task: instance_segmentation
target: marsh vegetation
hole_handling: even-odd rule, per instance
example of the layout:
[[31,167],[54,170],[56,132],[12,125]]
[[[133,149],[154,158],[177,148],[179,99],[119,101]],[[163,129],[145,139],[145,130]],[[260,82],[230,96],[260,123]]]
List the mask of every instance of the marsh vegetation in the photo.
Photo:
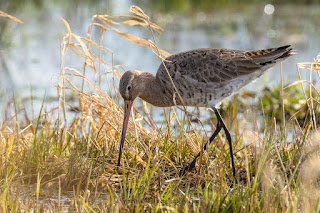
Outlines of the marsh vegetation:
[[[201,164],[197,164],[197,171],[180,177],[179,172],[183,164],[188,164],[198,152],[214,126],[215,120],[208,116],[207,120],[199,119],[198,110],[185,111],[177,108],[163,108],[162,122],[155,122],[154,116],[160,112],[145,103],[140,102],[133,108],[123,158],[122,168],[116,168],[123,115],[122,102],[119,97],[118,82],[125,70],[122,65],[114,64],[114,52],[102,43],[104,37],[114,32],[114,43],[124,38],[138,45],[147,47],[157,55],[159,62],[170,53],[160,49],[154,36],[150,41],[125,32],[126,28],[144,28],[154,35],[164,30],[154,22],[139,7],[131,7],[131,15],[112,16],[108,15],[94,15],[88,29],[88,37],[82,37],[74,33],[66,20],[61,19],[66,28],[61,44],[61,71],[52,81],[58,95],[58,102],[53,109],[47,103],[48,97],[44,96],[39,110],[30,115],[24,106],[24,102],[17,97],[7,100],[0,122],[0,194],[2,211],[19,212],[42,212],[59,211],[82,212],[132,212],[136,211],[163,212],[248,212],[319,211],[320,205],[319,177],[320,171],[319,166],[320,136],[317,132],[320,94],[313,81],[319,81],[320,57],[309,62],[297,64],[298,77],[303,72],[319,78],[313,80],[301,78],[289,84],[266,90],[263,95],[250,91],[242,91],[231,100],[223,103],[221,107],[225,121],[231,131],[234,144],[238,183],[230,187],[233,180],[229,157],[228,143],[221,133],[208,151],[203,153]],[[68,65],[68,57],[76,57],[78,62],[83,64],[81,70]],[[99,31],[99,37],[92,36],[94,31]]]

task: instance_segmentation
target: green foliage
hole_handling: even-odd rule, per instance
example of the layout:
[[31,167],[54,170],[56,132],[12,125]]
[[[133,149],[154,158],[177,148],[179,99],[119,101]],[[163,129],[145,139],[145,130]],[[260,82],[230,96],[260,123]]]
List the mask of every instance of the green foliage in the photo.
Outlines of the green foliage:
[[152,1],[138,0],[134,0],[135,4],[146,7],[147,9],[156,8],[157,11],[170,12],[191,12],[195,10],[204,11],[208,11],[221,8],[222,7],[240,7],[251,4],[265,4],[269,3],[274,4],[317,4],[320,2],[317,0],[295,0],[277,1],[273,1],[269,2],[258,0],[248,0],[244,1],[240,0],[187,0],[162,0]]
[[[269,124],[274,118],[278,121],[283,121],[283,111],[285,114],[285,118],[288,119],[294,116],[295,120],[296,118],[301,126],[311,120],[310,112],[310,105],[313,105],[313,109],[312,113],[318,115],[319,111],[319,105],[317,101],[319,98],[314,91],[309,89],[303,90],[301,85],[297,86],[292,86],[287,88],[283,90],[284,96],[283,101],[281,95],[281,86],[274,88],[268,88],[268,87],[263,90],[263,94],[260,98],[260,108],[263,108],[265,116],[269,120]],[[319,116],[316,116],[316,122],[319,123],[320,121]],[[311,101],[308,97],[313,97],[313,104]]]

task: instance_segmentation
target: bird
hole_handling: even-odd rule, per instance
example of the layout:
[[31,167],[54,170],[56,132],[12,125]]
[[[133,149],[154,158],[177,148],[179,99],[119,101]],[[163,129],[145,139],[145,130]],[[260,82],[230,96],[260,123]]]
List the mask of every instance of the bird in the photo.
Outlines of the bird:
[[[204,152],[217,135],[223,129],[229,144],[229,148],[232,167],[232,173],[236,180],[236,174],[230,130],[229,131],[218,110],[219,105],[223,99],[232,95],[237,92],[243,87],[260,76],[273,66],[291,56],[295,53],[290,45],[260,50],[254,50],[250,51],[227,49],[204,48],[191,50],[171,55],[162,61],[155,76],[150,73],[136,70],[128,70],[122,76],[119,83],[119,91],[124,100],[124,117],[117,166],[120,166],[123,147],[125,139],[128,122],[133,101],[138,97],[151,104],[158,107],[168,107],[180,105],[185,106],[204,107],[211,108],[214,112],[217,118],[217,123],[215,131],[203,147]],[[199,152],[192,162],[181,170],[180,174],[192,171],[201,152]]]

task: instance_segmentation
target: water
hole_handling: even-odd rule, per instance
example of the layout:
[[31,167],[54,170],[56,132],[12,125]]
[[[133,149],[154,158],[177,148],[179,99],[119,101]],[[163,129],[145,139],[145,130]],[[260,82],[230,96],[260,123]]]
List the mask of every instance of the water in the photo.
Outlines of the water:
[[[206,12],[199,12],[178,13],[171,11],[166,13],[160,12],[155,8],[149,8],[145,11],[154,21],[166,30],[161,34],[156,34],[156,39],[159,47],[171,53],[175,53],[192,49],[205,47],[243,49],[261,49],[290,44],[297,50],[298,54],[283,62],[283,69],[284,83],[289,84],[297,79],[296,63],[310,61],[320,52],[320,30],[318,26],[320,18],[320,5],[286,5],[274,6],[274,13],[270,7],[264,4],[235,7],[222,7]],[[90,4],[85,1],[79,1],[74,4],[61,1],[43,1],[42,6],[36,7],[29,1],[10,14],[22,20],[25,24],[21,25],[7,19],[1,19],[0,26],[6,21],[8,26],[3,28],[0,46],[0,74],[1,94],[7,97],[10,91],[16,91],[22,99],[30,96],[31,90],[35,98],[33,105],[36,111],[40,106],[45,93],[47,97],[57,98],[57,91],[53,84],[57,84],[57,75],[60,71],[60,43],[62,39],[62,33],[67,31],[60,19],[64,18],[69,22],[72,32],[85,37],[93,14],[129,14],[129,7],[136,2],[128,0],[113,0],[106,2],[101,0]],[[135,69],[155,73],[160,63],[160,59],[155,56],[150,49],[132,43],[112,32],[107,32],[102,44],[114,51],[114,63],[123,65],[126,70]],[[259,90],[266,85],[275,86],[280,82],[280,67],[278,66],[255,82],[248,85],[246,89]],[[150,32],[147,28],[125,27],[125,31],[143,38],[153,40]],[[83,60],[79,61],[78,57],[68,57],[66,61],[66,66],[82,70]],[[97,29],[94,33],[94,37],[98,37],[100,33]],[[103,59],[108,63],[112,62],[111,57]],[[107,86],[103,85],[103,90],[108,91]],[[306,71],[303,76],[307,79],[308,74]],[[147,7],[142,3],[141,8]]]

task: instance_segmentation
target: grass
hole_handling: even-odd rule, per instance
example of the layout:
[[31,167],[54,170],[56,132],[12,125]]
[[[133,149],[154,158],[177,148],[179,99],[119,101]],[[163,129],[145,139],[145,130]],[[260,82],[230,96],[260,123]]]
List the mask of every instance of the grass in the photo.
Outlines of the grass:
[[[231,104],[223,105],[223,116],[232,133],[238,182],[231,188],[233,180],[227,141],[222,133],[203,155],[200,172],[180,177],[179,172],[183,163],[189,163],[200,150],[201,144],[209,137],[202,125],[214,126],[214,122],[194,123],[195,113],[185,113],[174,108],[164,109],[164,122],[160,125],[154,122],[152,112],[143,104],[133,110],[125,145],[122,165],[120,169],[116,167],[118,150],[122,125],[123,113],[117,87],[118,81],[124,71],[123,67],[113,64],[113,56],[109,63],[102,60],[106,53],[113,55],[112,51],[101,45],[104,34],[112,31],[137,44],[150,47],[160,58],[170,54],[157,48],[156,41],[149,41],[135,37],[116,28],[119,25],[144,27],[152,31],[163,30],[153,22],[138,7],[132,7],[133,16],[94,16],[86,38],[73,34],[67,22],[63,20],[68,32],[64,36],[61,49],[61,71],[55,84],[59,97],[59,102],[56,110],[47,109],[45,96],[41,108],[36,118],[31,118],[14,98],[7,106],[0,126],[0,188],[1,212],[51,212],[55,211],[84,212],[211,212],[298,212],[319,211],[320,205],[319,182],[319,137],[316,120],[319,95],[311,80],[305,81],[301,79],[285,89],[281,88],[285,98],[287,90],[302,84],[308,84],[310,88],[299,87],[304,99],[303,105],[296,111],[284,115],[291,118],[284,123],[280,116],[275,119],[268,114],[268,106],[262,103],[266,98],[261,99],[262,105],[251,111],[240,101],[246,96],[235,96]],[[83,71],[67,67],[66,56],[73,54],[83,60]],[[315,62],[298,64],[298,72],[308,71],[319,73],[319,58]],[[101,29],[101,33],[98,42],[91,41],[93,28]],[[263,120],[261,129],[257,128],[258,120],[253,114],[258,114],[257,109],[261,109]],[[310,116],[304,116],[305,121],[301,123],[297,118],[305,107]],[[70,108],[78,112],[71,117],[68,111]],[[246,117],[251,117],[250,126],[244,123]],[[103,92],[100,85],[107,85],[107,93]],[[68,98],[71,94],[75,94],[76,102]],[[239,113],[244,116],[239,119]]]

